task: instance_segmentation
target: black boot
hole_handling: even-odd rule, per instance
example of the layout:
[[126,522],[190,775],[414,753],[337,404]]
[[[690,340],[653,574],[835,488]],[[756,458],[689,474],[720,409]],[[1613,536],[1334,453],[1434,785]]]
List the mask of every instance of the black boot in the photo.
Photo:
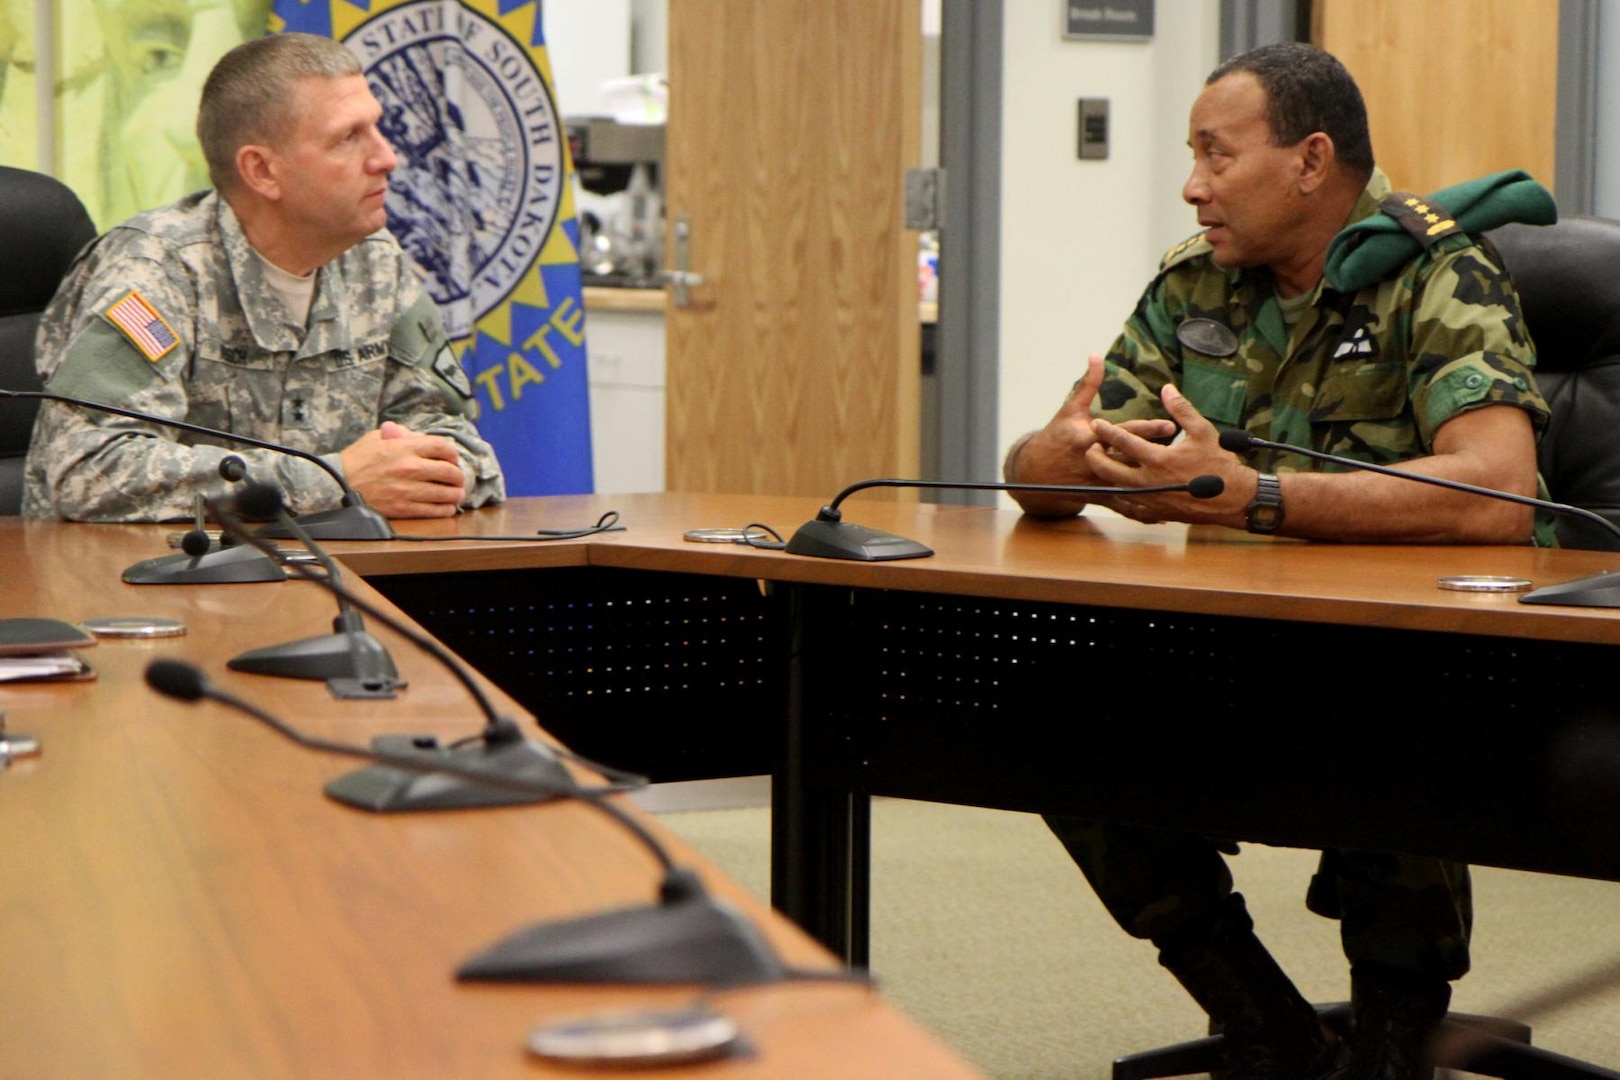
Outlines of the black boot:
[[1446,1013],[1451,995],[1450,983],[1443,979],[1379,965],[1359,965],[1352,970],[1352,995],[1354,1026],[1349,1039],[1348,1064],[1332,1072],[1327,1080],[1432,1080],[1435,1071],[1428,1047]]
[[1224,1033],[1228,1080],[1308,1080],[1326,1073],[1334,1062],[1336,1047],[1324,1032],[1311,1005],[1307,1003],[1254,934],[1241,894],[1233,894],[1207,925],[1160,945],[1160,959]]

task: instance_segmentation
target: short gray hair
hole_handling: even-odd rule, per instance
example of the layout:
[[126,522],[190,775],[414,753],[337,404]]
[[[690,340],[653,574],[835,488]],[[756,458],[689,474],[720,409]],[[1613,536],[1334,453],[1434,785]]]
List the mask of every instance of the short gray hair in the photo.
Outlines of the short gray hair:
[[307,77],[338,78],[364,74],[358,58],[341,44],[329,38],[303,33],[284,33],[249,40],[228,51],[214,66],[202,88],[196,131],[214,187],[223,193],[237,188],[236,153],[243,145],[272,144],[285,134],[290,118],[289,107],[296,82]]

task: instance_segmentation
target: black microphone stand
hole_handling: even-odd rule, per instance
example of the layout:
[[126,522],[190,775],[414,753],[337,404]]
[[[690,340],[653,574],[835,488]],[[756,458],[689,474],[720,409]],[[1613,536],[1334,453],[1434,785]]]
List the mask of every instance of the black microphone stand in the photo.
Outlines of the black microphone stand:
[[[445,746],[433,735],[380,735],[373,740],[373,749],[394,759],[418,762],[415,771],[381,766],[361,770],[330,782],[325,790],[331,798],[357,808],[380,813],[422,810],[491,807],[551,797],[537,793],[573,783],[551,749],[524,737],[517,723],[498,714],[480,686],[446,649],[302,563],[289,563],[292,572],[323,587],[426,651],[452,672],[479,705],[487,724],[477,738]],[[506,776],[514,782],[505,788],[453,780],[447,775],[429,775],[440,763],[477,768],[481,775]],[[217,504],[214,511],[228,534],[263,551],[274,547],[270,541],[247,529],[231,509]]]
[[389,653],[366,629],[361,615],[351,602],[346,589],[340,588],[340,572],[328,553],[307,534],[300,522],[288,513],[278,494],[272,492],[274,513],[283,527],[312,553],[324,571],[340,608],[331,634],[250,650],[226,662],[230,669],[258,674],[325,681],[332,695],[340,699],[392,699],[405,686]]
[[[268,712],[212,685],[195,667],[179,661],[159,659],[147,666],[146,681],[155,691],[180,700],[212,699],[247,714],[303,748],[374,761],[379,769],[490,790],[508,803],[529,803],[563,797],[578,798],[615,820],[655,857],[662,875],[656,904],[630,906],[586,916],[532,925],[476,954],[459,967],[456,978],[465,981],[741,985],[758,984],[820,975],[788,969],[755,926],[732,905],[710,894],[695,871],[676,865],[665,847],[643,825],[608,798],[606,790],[580,787],[562,767],[551,776],[517,775],[491,766],[490,759],[450,759],[398,753],[385,747],[365,748],[304,735]],[[336,781],[325,789],[330,797],[345,801],[333,792]],[[452,663],[452,670],[465,682],[471,681]]]
[[874,487],[1045,492],[1093,497],[1186,492],[1199,500],[1216,497],[1224,490],[1224,482],[1217,476],[1197,476],[1186,484],[1146,487],[1120,487],[957,481],[937,481],[889,478],[860,481],[847,487],[829,504],[822,507],[814,520],[801,526],[785,545],[786,552],[816,557],[863,561],[881,561],[928,557],[935,553],[932,549],[916,541],[867,527],[844,522],[839,507],[843,500],[858,491]]
[[[199,493],[195,496],[194,527],[183,535],[180,554],[156,557],[140,561],[125,569],[121,576],[125,583],[140,585],[151,584],[203,584],[284,581],[288,576],[278,557],[271,557],[253,548],[230,548],[212,545],[205,528],[204,497]],[[221,477],[232,479],[229,463],[241,464],[241,459],[233,456],[220,461]]]

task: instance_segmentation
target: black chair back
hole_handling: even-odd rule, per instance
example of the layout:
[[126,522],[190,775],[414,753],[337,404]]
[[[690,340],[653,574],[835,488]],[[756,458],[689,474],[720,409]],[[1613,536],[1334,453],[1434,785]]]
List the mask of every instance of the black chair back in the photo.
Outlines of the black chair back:
[[[1551,226],[1508,225],[1486,234],[1499,252],[1521,296],[1525,320],[1537,350],[1536,381],[1553,414],[1538,451],[1540,469],[1554,500],[1595,511],[1620,525],[1620,222],[1590,217],[1568,217]],[[1563,547],[1620,550],[1620,541],[1590,523],[1562,517],[1556,526]]]
[[[0,389],[37,390],[41,388],[34,369],[34,340],[40,314],[50,301],[77,252],[96,235],[95,227],[78,197],[56,179],[37,173],[0,165],[0,267]],[[0,515],[20,512],[24,463],[38,402],[0,400]]]

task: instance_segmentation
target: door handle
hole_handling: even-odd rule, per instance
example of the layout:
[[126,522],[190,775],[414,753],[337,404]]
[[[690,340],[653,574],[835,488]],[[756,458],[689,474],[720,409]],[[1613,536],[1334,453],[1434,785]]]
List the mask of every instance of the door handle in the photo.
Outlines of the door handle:
[[672,299],[677,308],[687,308],[691,302],[691,289],[704,283],[703,274],[692,271],[690,267],[690,242],[691,230],[690,215],[682,214],[675,217],[673,227],[675,268],[667,268],[660,271],[661,281],[670,287]]

